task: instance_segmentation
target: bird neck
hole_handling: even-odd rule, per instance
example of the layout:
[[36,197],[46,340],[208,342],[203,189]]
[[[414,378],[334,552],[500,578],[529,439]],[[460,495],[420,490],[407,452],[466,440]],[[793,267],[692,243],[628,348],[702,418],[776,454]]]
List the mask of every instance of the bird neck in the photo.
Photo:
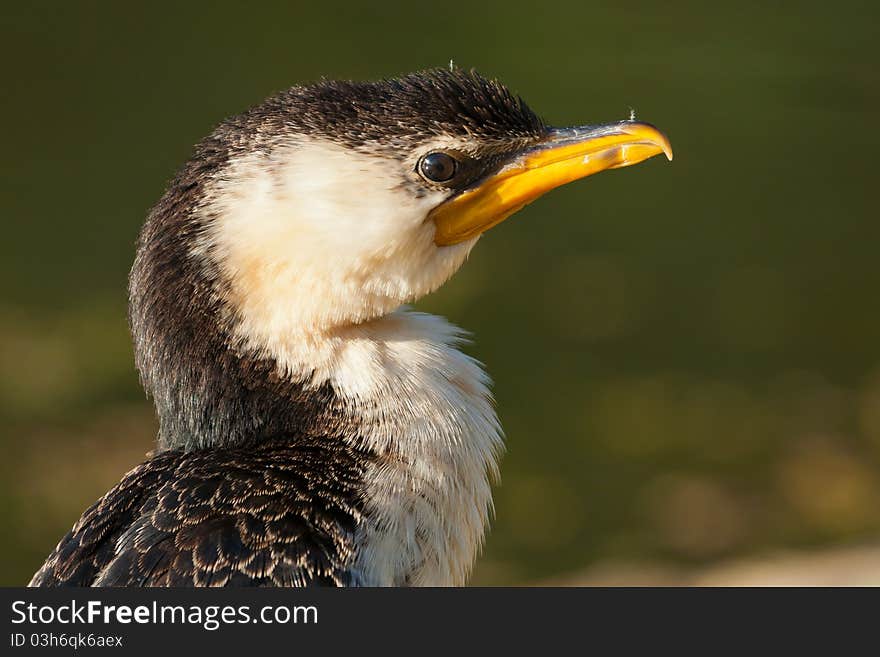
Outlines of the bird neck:
[[[185,297],[171,305],[188,305],[188,308],[166,308],[148,321],[131,319],[135,330],[135,353],[144,388],[154,400],[159,421],[159,447],[163,449],[191,449],[240,446],[264,441],[302,436],[334,437],[355,431],[356,419],[342,412],[341,402],[329,382],[314,383],[304,372],[297,376],[283,371],[274,358],[236,346],[221,327],[211,319],[193,318],[193,305],[199,306],[198,301],[187,302]],[[192,313],[185,321],[168,319],[184,311]]]
[[339,441],[363,453],[368,461],[359,485],[365,516],[357,531],[357,569],[365,581],[377,585],[422,584],[426,585],[463,584],[481,546],[491,507],[491,487],[503,441],[489,391],[489,380],[478,363],[458,349],[463,334],[441,318],[402,309],[373,320],[316,334],[277,336],[272,348],[250,349],[231,341],[221,304],[201,290],[197,279],[172,262],[178,273],[165,276],[166,267],[151,266],[139,256],[132,273],[130,317],[138,365],[145,387],[155,400],[160,422],[160,448],[195,449],[249,444],[270,440],[298,441],[312,436],[317,444]]
[[[460,432],[470,430],[487,435],[487,455],[500,443],[486,375],[477,363],[458,349],[463,333],[444,319],[403,309],[363,322],[310,332],[279,331],[254,342],[241,339],[235,313],[225,303],[220,281],[210,279],[211,272],[185,252],[174,254],[160,235],[150,234],[148,225],[131,274],[129,315],[138,369],[145,389],[154,398],[160,425],[159,446],[168,449],[242,445],[250,442],[299,435],[349,438],[355,436],[375,453],[385,453],[406,434],[405,451],[419,452],[427,441],[450,446],[460,441]],[[482,459],[494,469],[494,458]],[[460,426],[446,426],[446,422],[458,421]]]
[[339,409],[339,401],[328,381],[313,386],[305,372],[294,374],[283,372],[272,355],[240,344],[234,337],[234,316],[222,299],[221,282],[203,264],[190,257],[186,242],[179,239],[180,232],[191,230],[186,223],[187,213],[174,210],[194,204],[188,186],[174,186],[175,195],[165,197],[145,225],[129,282],[129,321],[133,339],[135,359],[144,389],[154,400],[159,421],[159,447],[163,449],[188,449],[236,446],[262,440],[299,435],[339,435],[353,430]]

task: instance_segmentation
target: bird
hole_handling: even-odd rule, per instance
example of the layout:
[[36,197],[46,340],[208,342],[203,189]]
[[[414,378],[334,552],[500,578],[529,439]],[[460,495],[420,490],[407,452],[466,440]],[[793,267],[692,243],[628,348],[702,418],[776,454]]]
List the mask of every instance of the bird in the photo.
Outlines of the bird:
[[672,159],[670,140],[652,124],[629,120],[570,128],[552,128],[499,80],[452,66],[373,81],[323,80],[290,88],[219,124],[175,175],[143,223],[129,280],[129,321],[139,379],[154,403],[159,425],[156,449],[86,511],[31,579],[32,586],[464,586],[483,544],[492,513],[492,484],[497,481],[504,440],[485,368],[461,349],[468,335],[443,318],[415,311],[408,305],[439,288],[463,265],[481,235],[551,189],[602,171],[633,165],[661,153]]

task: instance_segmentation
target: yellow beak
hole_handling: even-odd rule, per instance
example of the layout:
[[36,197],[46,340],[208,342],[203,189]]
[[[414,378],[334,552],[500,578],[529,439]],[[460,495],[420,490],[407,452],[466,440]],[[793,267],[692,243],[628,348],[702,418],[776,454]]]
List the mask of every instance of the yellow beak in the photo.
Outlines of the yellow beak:
[[441,246],[452,245],[473,238],[499,223],[550,190],[578,179],[609,169],[631,166],[663,152],[670,161],[673,156],[669,139],[651,124],[629,121],[599,126],[552,130],[543,142],[516,155],[499,170],[439,205],[428,215],[436,224],[435,243]]

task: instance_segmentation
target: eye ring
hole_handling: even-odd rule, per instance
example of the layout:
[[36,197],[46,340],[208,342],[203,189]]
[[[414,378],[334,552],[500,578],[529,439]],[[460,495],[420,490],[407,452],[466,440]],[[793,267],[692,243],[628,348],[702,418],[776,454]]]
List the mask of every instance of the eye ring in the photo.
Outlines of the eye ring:
[[452,179],[456,173],[458,168],[458,162],[450,154],[440,151],[436,151],[424,155],[420,160],[417,168],[420,175],[428,181],[438,183],[446,182]]

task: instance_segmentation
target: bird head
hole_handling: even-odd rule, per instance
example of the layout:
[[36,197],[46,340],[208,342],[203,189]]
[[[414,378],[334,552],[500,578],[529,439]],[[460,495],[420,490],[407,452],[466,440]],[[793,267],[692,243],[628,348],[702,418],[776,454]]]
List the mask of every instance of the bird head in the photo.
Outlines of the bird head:
[[459,268],[482,233],[552,188],[603,170],[635,164],[660,152],[672,157],[668,140],[651,125],[629,121],[597,126],[561,129],[550,128],[517,97],[500,84],[472,72],[437,70],[379,82],[325,82],[291,89],[219,129],[220,138],[235,137],[229,157],[208,182],[199,211],[206,220],[192,251],[216,267],[249,337],[263,330],[300,335],[358,323],[383,315],[438,288]]
[[192,398],[221,394],[233,367],[221,364],[228,352],[279,363],[303,378],[319,357],[313,344],[383,316],[437,288],[458,270],[482,234],[552,188],[607,169],[633,165],[661,152],[672,158],[668,139],[652,126],[632,121],[563,129],[548,127],[523,101],[498,82],[470,71],[439,69],[376,82],[325,81],[289,89],[224,122],[197,146],[193,158],[183,167],[145,223],[130,281],[130,315],[138,364],[146,389],[156,396],[161,416],[192,415]]

